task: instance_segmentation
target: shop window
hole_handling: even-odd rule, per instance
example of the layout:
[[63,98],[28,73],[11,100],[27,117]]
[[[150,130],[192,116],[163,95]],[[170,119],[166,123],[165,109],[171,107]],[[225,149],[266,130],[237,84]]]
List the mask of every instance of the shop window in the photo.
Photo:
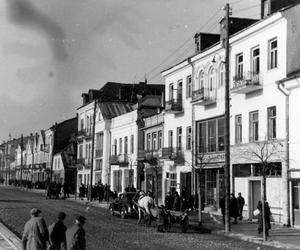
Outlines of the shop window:
[[234,177],[247,177],[251,176],[251,164],[236,164],[238,165],[233,165],[233,173]]
[[[281,162],[273,162],[271,163],[267,163],[265,169],[265,176],[268,177],[281,177],[282,175],[282,166]],[[259,163],[257,164],[253,164],[254,168],[253,170],[254,172],[254,176],[262,176],[263,174],[263,169],[261,164]]]

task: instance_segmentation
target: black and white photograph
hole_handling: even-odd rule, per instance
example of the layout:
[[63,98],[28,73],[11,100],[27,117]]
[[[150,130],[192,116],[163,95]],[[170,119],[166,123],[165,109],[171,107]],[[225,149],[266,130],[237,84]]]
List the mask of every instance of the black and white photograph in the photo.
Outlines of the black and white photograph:
[[300,115],[299,111],[300,101],[300,0],[0,0],[0,240],[0,250],[179,250],[198,249],[243,250],[300,249]]

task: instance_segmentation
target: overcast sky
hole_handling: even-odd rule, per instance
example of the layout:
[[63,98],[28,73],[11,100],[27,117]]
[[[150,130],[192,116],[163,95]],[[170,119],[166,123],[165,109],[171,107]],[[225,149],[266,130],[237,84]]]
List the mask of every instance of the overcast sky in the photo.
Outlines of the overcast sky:
[[[227,1],[219,0],[38,0],[0,0],[0,74],[1,78],[0,91],[0,140],[7,140],[10,132],[13,137],[19,137],[22,133],[26,135],[48,128],[55,123],[75,116],[76,110],[81,105],[81,93],[86,92],[92,88],[99,88],[108,81],[113,81],[131,83],[144,80],[146,72],[149,83],[164,83],[159,72],[193,53],[193,35],[197,32],[219,32],[218,22],[224,13],[221,9]],[[259,18],[259,6],[260,0],[231,0],[234,16],[244,17]]]

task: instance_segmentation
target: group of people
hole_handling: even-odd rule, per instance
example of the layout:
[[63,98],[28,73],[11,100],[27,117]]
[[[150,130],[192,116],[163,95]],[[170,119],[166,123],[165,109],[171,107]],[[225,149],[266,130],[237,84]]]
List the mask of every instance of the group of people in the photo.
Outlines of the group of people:
[[[91,199],[93,200],[97,200],[100,202],[104,201],[102,200],[108,201],[110,197],[113,197],[114,199],[115,194],[110,190],[110,186],[106,184],[104,186],[100,179],[96,184],[91,187]],[[88,186],[82,183],[81,184],[79,188],[79,197],[82,201],[88,194]]]
[[165,199],[165,206],[167,210],[184,211],[189,208],[192,208],[194,205],[194,201],[192,196],[188,196],[188,195],[185,189],[182,189],[181,196],[176,190],[172,195],[171,192],[167,192]]
[[[237,219],[241,220],[243,219],[243,215],[242,215],[244,204],[245,206],[245,201],[240,192],[239,191],[237,199],[233,193],[230,194],[229,210],[229,214],[230,218],[234,218],[234,222],[232,223],[237,224]],[[225,223],[225,194],[220,200],[220,205],[221,211],[223,218],[223,223]]]
[[85,231],[83,227],[86,220],[86,218],[80,215],[75,218],[75,222],[72,226],[67,229],[64,223],[64,219],[66,218],[66,214],[63,212],[59,212],[57,217],[57,221],[52,224],[47,228],[44,218],[40,216],[41,210],[34,208],[30,212],[31,219],[26,222],[23,233],[22,238],[22,246],[23,250],[85,250],[86,248]]
[[59,199],[61,194],[63,199],[69,198],[70,191],[69,186],[65,184],[61,184],[60,182],[49,182],[49,184],[47,186],[47,191],[46,198],[50,198],[55,197],[55,199]]

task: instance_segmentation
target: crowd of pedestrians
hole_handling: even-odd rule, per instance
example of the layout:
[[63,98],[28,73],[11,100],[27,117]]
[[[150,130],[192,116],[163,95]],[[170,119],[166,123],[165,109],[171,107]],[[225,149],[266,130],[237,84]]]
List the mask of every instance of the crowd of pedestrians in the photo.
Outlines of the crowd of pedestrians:
[[64,225],[64,219],[66,218],[66,214],[63,212],[59,212],[57,217],[57,221],[52,224],[47,228],[44,218],[40,215],[42,211],[34,207],[30,212],[31,218],[26,222],[23,233],[22,238],[22,246],[23,250],[85,250],[86,248],[85,231],[83,227],[86,220],[86,218],[80,215],[76,216],[74,224],[68,228]]
[[186,190],[183,188],[181,193],[179,196],[179,194],[176,190],[172,195],[171,192],[167,192],[165,199],[165,206],[167,210],[184,211],[189,208],[192,209],[198,206],[197,205],[196,203],[197,201],[193,196],[189,196]]
[[[100,202],[105,201],[109,201],[110,198],[116,198],[118,193],[111,191],[110,186],[106,184],[104,186],[100,179],[95,185],[92,185],[91,190],[91,200],[97,200]],[[82,183],[81,184],[79,187],[79,197],[82,201],[85,197],[88,197],[88,186]]]

